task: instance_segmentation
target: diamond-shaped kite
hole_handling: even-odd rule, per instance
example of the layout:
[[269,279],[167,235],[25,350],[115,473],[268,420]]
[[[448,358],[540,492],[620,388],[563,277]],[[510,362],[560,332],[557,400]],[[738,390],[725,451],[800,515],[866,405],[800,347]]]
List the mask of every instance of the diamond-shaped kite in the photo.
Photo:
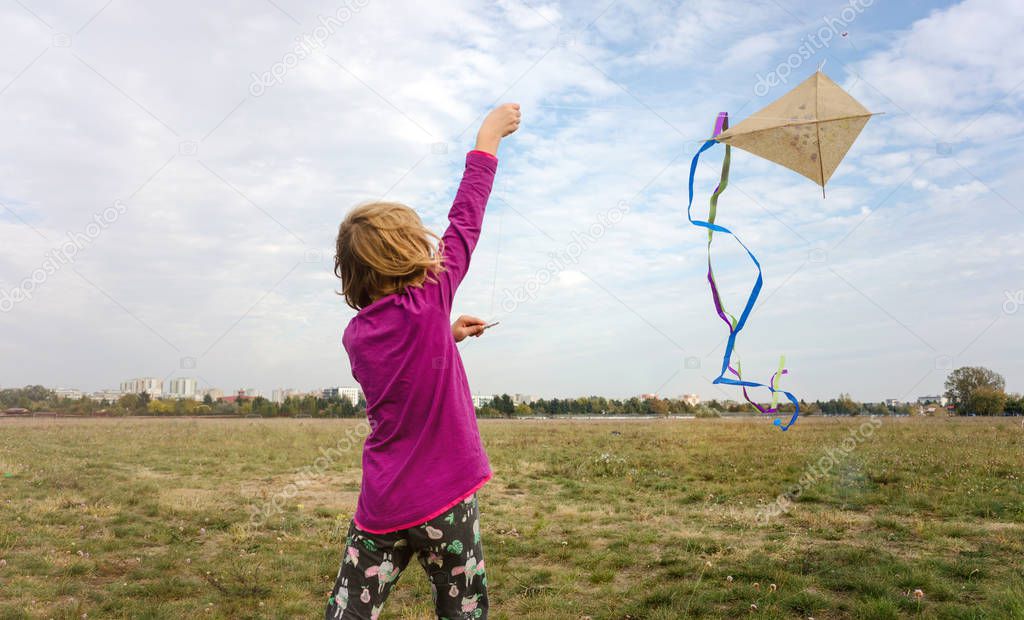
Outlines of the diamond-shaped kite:
[[[821,72],[820,68],[816,73],[777,100],[733,127],[729,127],[727,113],[720,113],[716,122],[713,137],[704,142],[690,164],[687,215],[691,223],[708,231],[708,279],[716,312],[728,327],[729,333],[719,373],[712,383],[741,387],[745,400],[762,413],[772,414],[781,412],[777,396],[784,395],[794,409],[788,423],[777,417],[773,423],[785,431],[797,420],[800,410],[799,400],[790,392],[779,388],[779,381],[788,371],[785,367],[785,358],[781,358],[778,369],[765,384],[745,378],[739,362],[733,360],[737,338],[751,314],[763,285],[762,268],[753,253],[732,230],[716,223],[718,200],[729,181],[730,147],[735,146],[791,169],[824,187],[871,116],[870,112]],[[711,258],[712,241],[715,232],[731,235],[744,249],[757,269],[757,277],[739,317],[727,311],[715,279]],[[726,145],[719,184],[711,196],[708,220],[694,219],[692,212],[695,174],[700,155],[720,142]],[[766,407],[751,398],[747,388],[768,388],[772,395],[771,405]]]
[[737,147],[791,169],[824,187],[869,119],[873,114],[819,70],[793,89],[755,114],[716,136],[716,140]]

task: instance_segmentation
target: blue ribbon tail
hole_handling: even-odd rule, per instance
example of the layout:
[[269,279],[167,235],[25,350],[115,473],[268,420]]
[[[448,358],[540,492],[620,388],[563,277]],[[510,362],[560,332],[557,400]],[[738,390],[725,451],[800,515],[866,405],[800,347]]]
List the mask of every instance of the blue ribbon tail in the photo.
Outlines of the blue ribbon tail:
[[687,215],[689,222],[693,225],[732,236],[746,252],[757,269],[757,277],[741,314],[734,327],[730,327],[730,334],[727,342],[719,375],[712,383],[717,384],[724,384],[742,387],[765,387],[773,393],[782,393],[794,407],[794,411],[788,422],[784,423],[781,418],[775,418],[772,423],[783,431],[787,430],[799,419],[800,405],[798,399],[790,392],[778,389],[773,386],[751,381],[733,379],[726,377],[738,333],[743,329],[755,305],[763,286],[763,274],[761,265],[753,253],[738,236],[727,228],[704,220],[695,220],[692,215],[695,175],[700,156],[718,143],[716,139],[710,139],[704,142],[692,159],[689,174]]

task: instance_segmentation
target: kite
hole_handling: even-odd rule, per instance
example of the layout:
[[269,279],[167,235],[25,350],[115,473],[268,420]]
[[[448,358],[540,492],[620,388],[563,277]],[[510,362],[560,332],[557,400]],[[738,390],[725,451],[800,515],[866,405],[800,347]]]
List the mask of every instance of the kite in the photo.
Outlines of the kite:
[[[687,216],[691,224],[708,230],[708,279],[716,312],[730,330],[719,375],[712,383],[742,387],[743,398],[763,414],[778,414],[780,392],[793,405],[794,411],[788,422],[776,417],[773,424],[785,432],[795,423],[800,413],[799,401],[791,392],[778,388],[781,377],[789,372],[782,356],[777,370],[766,384],[744,379],[741,363],[731,364],[737,337],[746,324],[763,286],[762,266],[752,252],[730,229],[716,223],[718,200],[728,184],[732,145],[784,166],[810,179],[824,188],[872,114],[818,69],[816,73],[774,102],[731,128],[727,112],[718,113],[712,137],[704,142],[692,159],[689,174]],[[715,232],[731,235],[747,253],[757,269],[757,278],[738,318],[726,310],[716,283],[711,258],[711,246]],[[708,220],[694,220],[692,213],[695,174],[700,155],[720,142],[726,144],[719,183],[711,195]],[[748,388],[767,388],[772,394],[771,406],[765,407],[750,398]]]

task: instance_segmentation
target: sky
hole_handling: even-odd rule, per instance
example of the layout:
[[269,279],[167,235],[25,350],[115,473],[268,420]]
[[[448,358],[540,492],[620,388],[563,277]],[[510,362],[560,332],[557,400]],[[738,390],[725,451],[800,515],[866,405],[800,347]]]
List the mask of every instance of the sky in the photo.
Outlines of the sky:
[[[1024,391],[1024,144],[1023,3],[1015,0],[907,1],[542,2],[249,0],[157,2],[18,0],[0,5],[0,179],[0,387],[39,384],[92,390],[115,387],[132,376],[197,377],[201,387],[309,388],[355,385],[339,337],[354,312],[343,304],[331,269],[338,223],[361,201],[384,198],[407,203],[440,233],[482,114],[501,101],[522,104],[522,128],[501,145],[499,170],[471,270],[456,299],[455,311],[502,322],[483,337],[460,344],[473,392],[559,396],[699,393],[705,399],[739,399],[734,389],[713,385],[727,333],[714,312],[706,280],[706,236],[685,219],[689,159],[711,131],[716,112],[728,110],[734,123],[782,95],[819,68],[875,113],[830,182],[825,200],[818,186],[786,169],[736,149],[717,221],[738,233],[764,265],[765,289],[737,345],[746,376],[765,383],[784,354],[790,371],[782,385],[801,398],[907,399],[940,392],[950,368],[981,364],[1004,374],[1010,391]],[[715,269],[728,308],[742,307],[756,273],[734,241],[721,237],[714,246]],[[718,147],[698,169],[696,209],[704,213],[723,150]]]

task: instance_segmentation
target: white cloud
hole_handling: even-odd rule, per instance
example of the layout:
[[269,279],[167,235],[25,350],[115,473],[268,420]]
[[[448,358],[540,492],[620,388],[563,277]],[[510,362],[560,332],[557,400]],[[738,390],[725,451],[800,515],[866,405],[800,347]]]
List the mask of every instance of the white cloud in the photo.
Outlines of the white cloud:
[[[121,219],[14,311],[0,314],[2,382],[107,387],[131,375],[181,374],[180,357],[200,356],[197,375],[228,390],[242,385],[310,387],[351,382],[338,339],[351,312],[336,295],[329,262],[338,221],[352,204],[384,194],[417,207],[430,225],[440,229],[478,118],[497,97],[523,103],[524,127],[501,150],[501,170],[473,267],[455,311],[502,318],[502,328],[462,347],[475,391],[625,395],[656,390],[728,398],[710,385],[725,328],[713,313],[706,284],[706,236],[685,221],[685,186],[690,156],[720,108],[749,114],[767,100],[750,101],[757,72],[773,69],[820,19],[818,4],[791,5],[806,27],[771,3],[656,3],[621,0],[593,23],[602,7],[568,3],[484,5],[466,0],[435,6],[371,2],[328,40],[324,53],[306,58],[259,98],[248,95],[252,73],[266,71],[338,4],[289,2],[299,26],[268,4],[110,5],[65,48],[52,47],[52,31],[15,4],[1,10],[9,33],[0,48],[0,107],[2,202],[18,215],[0,210],[0,284],[6,291],[35,269],[49,249],[118,199],[129,207]],[[886,36],[863,31],[868,20],[884,21],[885,5],[875,4],[858,24],[858,50],[831,48],[828,71],[881,116],[873,119],[833,179],[824,202],[816,186],[762,159],[734,151],[732,185],[721,201],[719,218],[754,249],[766,270],[765,298],[741,339],[745,369],[766,379],[781,353],[789,354],[794,391],[811,399],[848,391],[861,398],[900,396],[934,366],[936,351],[954,356],[999,314],[1005,291],[1021,289],[1019,148],[1021,89],[1012,91],[1024,46],[1012,36],[1020,7],[970,0],[911,22],[887,24]],[[527,281],[580,232],[622,200],[630,212],[527,303],[503,313],[503,292]],[[1011,389],[1023,389],[1021,358],[1004,345],[1023,336],[1019,317],[1005,317],[962,355],[1006,373]],[[732,239],[719,235],[713,247],[717,277],[731,308],[741,307],[753,279],[752,265]],[[74,32],[92,13],[72,3],[59,3],[42,18],[60,32]],[[719,148],[698,171],[697,213],[707,212],[707,189],[716,183]],[[703,370],[675,372],[689,355],[701,358]],[[935,392],[943,377],[935,371],[918,389]],[[181,152],[183,141],[198,142],[197,155]],[[951,154],[937,152],[941,139],[953,143]]]

